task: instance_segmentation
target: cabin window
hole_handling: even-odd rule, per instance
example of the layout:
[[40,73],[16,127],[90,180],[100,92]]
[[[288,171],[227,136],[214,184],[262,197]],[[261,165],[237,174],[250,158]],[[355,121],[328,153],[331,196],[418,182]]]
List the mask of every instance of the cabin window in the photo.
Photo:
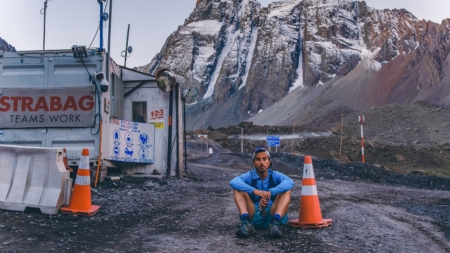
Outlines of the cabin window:
[[147,121],[147,106],[146,102],[132,102],[132,115],[133,119],[132,120],[133,122],[137,122],[146,123]]

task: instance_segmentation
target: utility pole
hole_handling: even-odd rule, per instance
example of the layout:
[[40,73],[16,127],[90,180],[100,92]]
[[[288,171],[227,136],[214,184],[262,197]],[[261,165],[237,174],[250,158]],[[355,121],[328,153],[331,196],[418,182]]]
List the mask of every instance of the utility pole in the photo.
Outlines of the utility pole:
[[293,131],[292,142],[291,149],[291,153],[293,153],[294,140],[295,128],[295,119],[293,122]]
[[108,33],[108,40],[106,66],[106,79],[109,83],[110,81],[109,66],[109,62],[111,55],[110,55],[111,37],[111,32],[112,14],[112,8],[113,0],[110,0],[109,7],[109,16]]
[[44,16],[44,20],[43,35],[43,50],[45,50],[45,42],[46,26],[46,12],[48,1],[49,0],[45,0],[44,4],[44,8],[42,9],[41,10],[41,14],[45,15]]
[[241,127],[241,153],[245,152],[243,150],[243,127]]
[[126,43],[125,54],[124,67],[126,67],[127,56],[128,50],[128,44],[129,34],[130,28],[130,24],[128,24],[127,36]]
[[340,155],[342,155],[342,150],[343,134],[343,114],[341,114],[341,127],[340,136],[341,134],[340,139]]

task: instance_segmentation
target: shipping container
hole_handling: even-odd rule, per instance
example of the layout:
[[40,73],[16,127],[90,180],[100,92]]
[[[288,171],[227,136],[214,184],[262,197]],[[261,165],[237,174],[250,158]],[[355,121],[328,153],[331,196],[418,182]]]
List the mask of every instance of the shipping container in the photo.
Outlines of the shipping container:
[[173,85],[172,89],[164,90],[158,83],[156,77],[120,66],[110,58],[108,69],[104,60],[108,57],[104,50],[86,48],[82,46],[75,46],[68,50],[24,51],[16,52],[0,52],[0,144],[29,146],[66,148],[69,166],[77,168],[83,147],[89,149],[91,169],[94,175],[99,168],[103,179],[108,167],[115,167],[123,173],[138,175],[182,176],[184,155],[181,98],[179,85]]

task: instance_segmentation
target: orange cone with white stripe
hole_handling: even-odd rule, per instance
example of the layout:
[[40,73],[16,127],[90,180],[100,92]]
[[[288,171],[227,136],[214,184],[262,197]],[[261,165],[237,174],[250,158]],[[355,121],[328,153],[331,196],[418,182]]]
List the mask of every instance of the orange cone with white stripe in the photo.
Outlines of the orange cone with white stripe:
[[289,220],[289,224],[293,227],[308,228],[322,228],[327,227],[332,224],[332,219],[323,219],[322,217],[314,173],[311,157],[309,156],[305,156],[304,163],[303,177],[302,184],[302,193],[300,199],[299,218],[296,220]]
[[79,163],[79,167],[77,173],[70,203],[69,207],[65,207],[61,208],[61,213],[65,214],[84,215],[91,216],[95,214],[99,210],[99,206],[91,204],[91,192],[90,179],[89,156],[89,149],[83,149],[81,158]]

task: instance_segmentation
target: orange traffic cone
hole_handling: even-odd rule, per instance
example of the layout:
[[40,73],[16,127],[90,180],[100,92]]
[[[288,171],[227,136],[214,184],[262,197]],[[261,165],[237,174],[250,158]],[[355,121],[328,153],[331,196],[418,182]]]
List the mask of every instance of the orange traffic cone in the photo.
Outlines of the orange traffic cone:
[[83,149],[81,159],[80,159],[78,171],[76,176],[75,183],[69,207],[65,207],[61,208],[61,213],[66,214],[72,214],[92,216],[99,210],[99,206],[91,204],[91,191],[90,180],[89,157],[89,149]]
[[303,177],[302,184],[302,193],[300,199],[299,218],[296,220],[289,220],[289,224],[293,227],[308,228],[322,228],[327,227],[332,224],[332,219],[323,219],[322,217],[319,200],[317,192],[316,183],[312,163],[311,156],[305,156],[304,163]]

